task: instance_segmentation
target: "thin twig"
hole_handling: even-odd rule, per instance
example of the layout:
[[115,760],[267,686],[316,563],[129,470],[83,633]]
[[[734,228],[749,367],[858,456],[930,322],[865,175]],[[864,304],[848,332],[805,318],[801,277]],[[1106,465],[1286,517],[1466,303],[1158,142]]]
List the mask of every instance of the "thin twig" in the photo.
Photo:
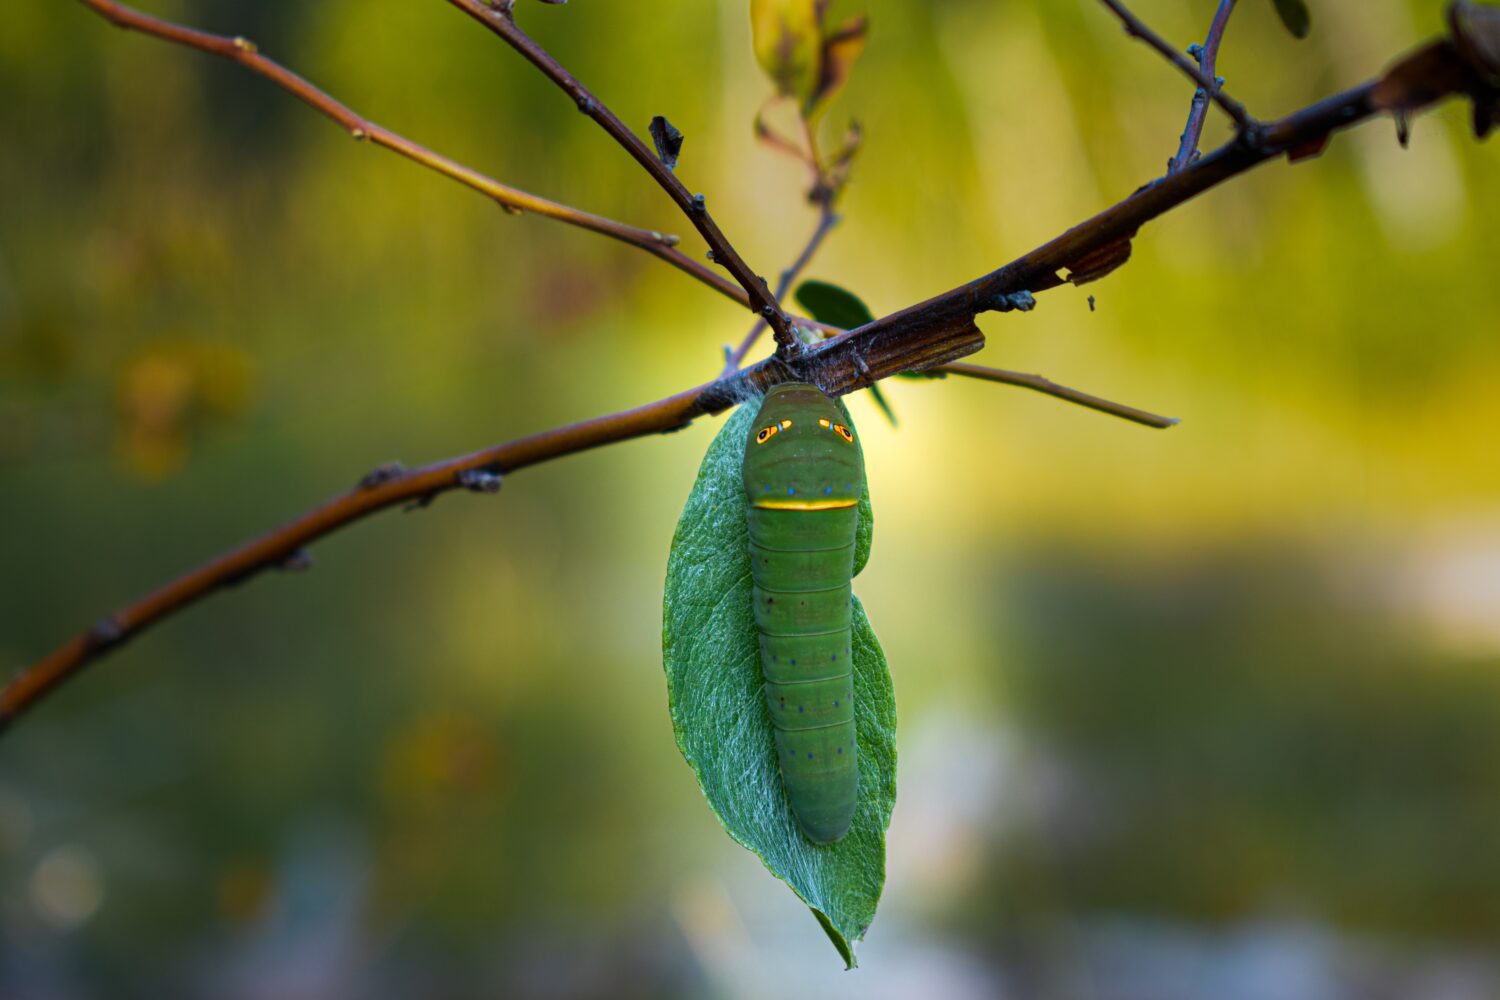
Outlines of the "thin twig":
[[789,357],[798,353],[801,346],[793,334],[791,321],[764,281],[746,263],[712,218],[703,195],[692,195],[673,170],[667,168],[651,148],[563,66],[517,25],[508,2],[491,6],[483,0],[447,0],[451,4],[473,17],[523,56],[567,94],[579,108],[622,146],[664,189],[706,241],[716,262],[725,268],[747,294],[750,306],[765,318],[775,334],[779,353]]
[[[796,278],[805,270],[830,232],[841,221],[841,217],[833,211],[830,199],[821,203],[818,223],[811,237],[796,260],[780,273],[776,293],[779,302],[786,299]],[[764,318],[759,318],[740,344],[727,358],[723,374],[728,375],[740,368],[767,324]]]
[[1166,429],[1177,425],[1180,421],[1175,418],[1165,417],[1053,383],[1041,375],[1021,373],[964,363],[951,363],[931,370],[929,374],[938,375],[948,374],[1025,388],[1072,403],[1156,429]]
[[1236,124],[1242,134],[1254,134],[1257,124],[1242,104],[1227,95],[1216,83],[1211,75],[1205,75],[1196,65],[1157,34],[1138,18],[1119,0],[1102,0],[1123,22],[1127,34],[1143,41],[1155,49],[1186,75],[1197,83],[1209,96]]
[[[210,562],[110,616],[25,670],[0,693],[0,730],[46,695],[134,635],[233,583],[271,567],[335,531],[383,509],[429,498],[460,486],[461,473],[472,471],[506,472],[614,442],[683,426],[699,415],[719,412],[788,377],[809,381],[834,396],[848,393],[900,372],[932,370],[980,349],[984,339],[971,319],[998,296],[1061,285],[1056,271],[1137,231],[1143,225],[1210,188],[1273,157],[1319,145],[1332,133],[1375,115],[1372,99],[1378,80],[1334,96],[1266,126],[1257,146],[1232,141],[1171,177],[1162,179],[993,273],[858,329],[840,334],[787,361],[769,359],[732,376],[640,408],[557,429],[410,472],[383,471],[360,487]],[[1453,93],[1466,77],[1453,71],[1464,59],[1450,43],[1426,47],[1432,57],[1422,68],[1433,76],[1423,94],[1430,104]]]
[[[1198,145],[1206,122],[1209,94],[1200,86],[1196,90],[1190,106],[1190,113],[1181,139],[1178,153],[1169,164],[1169,173],[1178,172],[1193,161],[1198,154]],[[1198,48],[1198,66],[1204,77],[1214,81],[1216,87],[1222,86],[1217,75],[1217,62],[1220,46],[1230,17],[1238,0],[1221,0],[1203,45]]]

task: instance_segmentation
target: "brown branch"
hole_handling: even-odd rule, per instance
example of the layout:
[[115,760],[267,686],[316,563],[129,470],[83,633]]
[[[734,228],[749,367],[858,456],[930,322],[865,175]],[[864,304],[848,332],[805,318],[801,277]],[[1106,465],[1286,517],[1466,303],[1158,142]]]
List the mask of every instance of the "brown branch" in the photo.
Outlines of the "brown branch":
[[[930,370],[977,351],[985,341],[972,318],[1019,291],[1041,291],[1064,283],[1057,271],[1133,236],[1142,225],[1214,186],[1278,155],[1300,156],[1317,149],[1335,131],[1368,118],[1378,111],[1373,99],[1384,78],[1334,96],[1264,127],[1260,143],[1231,142],[1173,175],[1143,187],[1127,199],[998,270],[955,289],[827,341],[791,359],[771,358],[733,375],[637,409],[576,424],[419,469],[371,477],[358,488],[202,566],[105,619],[21,673],[0,695],[0,729],[34,706],[45,695],[133,636],[230,584],[280,564],[330,533],[385,508],[430,498],[458,487],[487,489],[494,479],[469,475],[478,472],[501,474],[606,444],[684,426],[700,415],[719,412],[788,377],[809,382],[837,397],[901,372]],[[1466,87],[1473,71],[1453,42],[1435,42],[1400,64],[1404,111],[1416,111]]]
[[1216,82],[1211,73],[1207,74],[1157,34],[1138,18],[1119,0],[1102,0],[1123,22],[1127,34],[1143,41],[1155,49],[1198,85],[1236,124],[1242,134],[1253,134],[1258,124],[1248,113],[1244,105],[1228,96]]
[[[1209,94],[1200,86],[1196,91],[1190,106],[1190,113],[1181,139],[1178,153],[1169,164],[1169,173],[1176,173],[1191,163],[1198,155],[1198,145],[1206,122]],[[1217,87],[1223,86],[1217,75],[1217,62],[1220,45],[1230,17],[1236,4],[1236,0],[1221,0],[1203,45],[1197,47],[1199,69],[1205,77],[1213,81]]]
[[337,123],[357,139],[381,146],[480,192],[512,212],[530,212],[613,238],[651,253],[712,288],[748,307],[750,299],[743,289],[676,248],[678,237],[632,226],[586,212],[508,186],[369,121],[300,76],[259,53],[255,45],[245,38],[214,35],[150,16],[111,0],[81,0],[84,4],[117,27],[132,30],[233,61],[273,82]]
[[724,267],[747,294],[749,306],[765,318],[775,334],[779,353],[790,358],[802,347],[793,334],[791,321],[762,278],[751,269],[713,220],[703,195],[691,194],[672,170],[666,167],[651,148],[590,91],[516,24],[508,0],[493,6],[483,0],[447,0],[451,4],[473,17],[523,56],[567,94],[579,108],[622,146],[657,181],[708,243],[714,261]]
[[1078,405],[1156,429],[1168,429],[1181,422],[1175,418],[1165,417],[1053,383],[1041,375],[1021,373],[964,363],[955,363],[936,367],[926,374],[934,376],[953,375],[1025,388]]
[[[809,264],[830,232],[842,219],[832,208],[833,198],[820,202],[819,219],[813,233],[796,260],[780,273],[776,293],[777,301],[783,301],[790,292],[793,283]],[[727,375],[740,368],[767,324],[763,317],[757,320],[738,347],[727,356],[723,374]]]

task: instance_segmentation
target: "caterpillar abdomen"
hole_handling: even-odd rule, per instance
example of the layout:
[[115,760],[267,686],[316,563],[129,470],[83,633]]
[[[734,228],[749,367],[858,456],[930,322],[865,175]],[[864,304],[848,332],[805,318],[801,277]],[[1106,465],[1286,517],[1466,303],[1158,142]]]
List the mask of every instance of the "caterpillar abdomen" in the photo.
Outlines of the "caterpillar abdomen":
[[783,782],[794,814],[810,839],[822,843],[841,839],[851,824],[857,800],[857,750],[854,718],[851,631],[851,587],[862,463],[843,415],[826,395],[812,386],[790,383],[775,387],[767,396],[747,447],[745,476],[755,619],[760,632],[762,669]]

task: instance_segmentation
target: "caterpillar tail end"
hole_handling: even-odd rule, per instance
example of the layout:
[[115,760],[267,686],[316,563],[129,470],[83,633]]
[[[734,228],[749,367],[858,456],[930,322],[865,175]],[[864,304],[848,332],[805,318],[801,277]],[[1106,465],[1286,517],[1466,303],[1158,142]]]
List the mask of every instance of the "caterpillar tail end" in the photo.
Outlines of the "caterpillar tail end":
[[836,843],[846,836],[852,824],[853,815],[851,809],[848,815],[841,817],[821,817],[814,819],[797,814],[797,818],[805,836],[815,844],[824,845]]
[[[781,776],[792,815],[806,837],[815,844],[831,844],[843,838],[851,827],[858,804],[857,740],[854,720],[850,718],[843,722],[803,729],[776,729],[776,742],[781,761]],[[836,700],[843,706],[835,711],[846,713],[853,691],[842,691]],[[850,677],[832,679],[834,684],[850,685]],[[782,696],[777,693],[773,703],[779,711]],[[768,691],[782,686],[767,684]],[[786,711],[790,714],[792,707],[789,698]]]

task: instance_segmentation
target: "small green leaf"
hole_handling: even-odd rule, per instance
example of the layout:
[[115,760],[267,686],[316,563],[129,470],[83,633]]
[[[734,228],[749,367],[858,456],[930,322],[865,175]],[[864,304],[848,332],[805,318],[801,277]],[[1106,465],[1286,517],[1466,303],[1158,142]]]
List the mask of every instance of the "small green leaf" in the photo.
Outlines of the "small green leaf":
[[[802,283],[795,293],[796,300],[812,317],[820,322],[845,329],[853,329],[874,321],[875,317],[863,301],[842,287],[823,281],[810,280]],[[893,409],[878,385],[871,385],[870,390],[875,403],[893,427],[898,425]]]
[[1305,0],[1273,0],[1276,10],[1287,30],[1299,39],[1307,37],[1310,31],[1311,23],[1310,13]]
[[803,102],[810,101],[817,89],[821,76],[822,31],[817,3],[813,0],[751,0],[750,5],[753,45],[757,60],[775,84],[780,95],[794,97]]
[[795,296],[798,303],[820,322],[846,329],[854,329],[874,321],[875,317],[862,300],[842,287],[823,281],[809,280],[803,282],[796,291]]
[[[758,635],[753,616],[745,502],[741,472],[745,443],[757,408],[753,402],[737,410],[711,444],[678,524],[668,564],[664,605],[663,640],[669,704],[677,745],[697,777],[706,800],[731,838],[753,852],[809,906],[848,966],[854,966],[853,948],[873,919],[884,881],[885,839],[895,796],[895,713],[893,692],[885,659],[860,602],[855,598],[852,635],[859,763],[859,802],[851,831],[837,843],[815,846],[802,832],[787,802],[775,753],[773,730],[763,691]],[[855,564],[856,575],[868,559],[873,530],[867,486],[862,492]]]

